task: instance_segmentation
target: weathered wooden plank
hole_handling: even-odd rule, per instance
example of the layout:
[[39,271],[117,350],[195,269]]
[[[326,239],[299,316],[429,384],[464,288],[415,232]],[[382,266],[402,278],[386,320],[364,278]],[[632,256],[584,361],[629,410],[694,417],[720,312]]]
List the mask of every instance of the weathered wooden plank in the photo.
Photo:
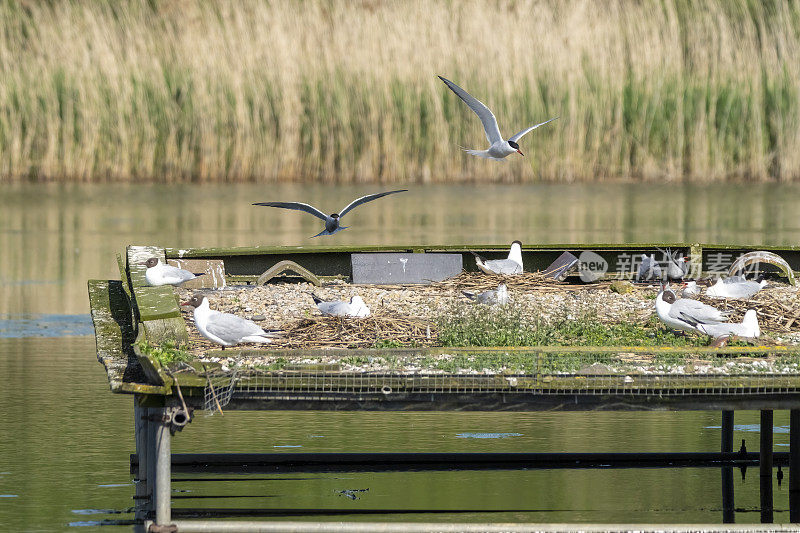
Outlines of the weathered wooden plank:
[[120,281],[90,280],[88,286],[91,313],[95,331],[97,347],[97,358],[105,367],[112,392],[122,393],[164,394],[169,390],[146,384],[144,373],[132,348],[134,332],[129,301]]
[[178,297],[172,286],[144,287],[139,286],[134,289],[136,304],[138,308],[141,321],[145,321],[163,319],[167,318],[180,317],[180,310]]
[[[347,246],[269,246],[202,248],[181,249],[168,247],[163,249],[168,258],[196,258],[217,257],[237,255],[302,253],[353,252],[367,251],[371,252],[392,251],[402,252],[425,251],[454,251],[507,250],[510,243],[491,244],[457,245],[403,245]],[[745,249],[749,250],[788,251],[800,251],[800,246],[750,246],[676,242],[654,242],[652,243],[596,243],[586,244],[564,243],[542,244],[524,244],[522,249],[532,251],[543,250],[547,251],[584,250],[612,251],[617,250],[634,251],[641,250],[654,251],[655,247],[666,248],[684,248],[699,247],[705,249],[736,250]]]
[[224,288],[226,285],[225,268],[223,259],[168,259],[167,263],[176,267],[188,270],[196,274],[202,273],[203,275],[183,283],[182,287],[188,289],[213,288],[214,289]]
[[173,317],[155,320],[149,320],[142,322],[142,328],[146,339],[150,344],[159,345],[168,342],[174,342],[176,346],[184,345],[188,343],[188,334],[184,320],[180,317]]
[[[465,255],[471,250],[481,252],[489,258],[502,257],[508,248],[508,244],[490,244],[486,245],[406,246],[316,247],[309,246],[291,247],[273,247],[166,249],[168,257],[202,258],[223,257],[231,263],[226,269],[229,275],[246,276],[257,276],[280,260],[287,259],[298,261],[317,276],[338,275],[349,276],[350,268],[340,257],[359,252],[391,252],[424,253],[459,252]],[[524,244],[523,257],[526,271],[543,270],[564,250],[576,252],[591,250],[603,256],[609,262],[609,269],[606,277],[615,276],[629,277],[633,275],[631,260],[642,253],[653,253],[658,248],[668,248],[688,254],[692,258],[696,274],[709,274],[709,259],[721,253],[730,255],[759,249],[776,252],[789,262],[795,272],[800,272],[800,246],[769,246],[749,247],[692,243],[653,243],[615,244],[603,243],[578,245],[571,244]],[[465,260],[464,265],[467,270],[475,270],[474,261]]]

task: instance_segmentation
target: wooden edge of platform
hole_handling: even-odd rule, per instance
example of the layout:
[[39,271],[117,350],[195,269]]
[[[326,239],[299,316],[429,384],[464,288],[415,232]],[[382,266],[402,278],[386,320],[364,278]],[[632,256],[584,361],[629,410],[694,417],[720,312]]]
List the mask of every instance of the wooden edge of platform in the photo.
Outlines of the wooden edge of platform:
[[[218,257],[228,255],[241,255],[326,253],[333,252],[343,253],[352,252],[404,252],[408,253],[429,251],[434,252],[445,251],[450,252],[476,250],[508,250],[509,243],[497,244],[453,245],[385,245],[363,246],[268,246],[191,248],[187,249],[168,247],[161,249],[168,259]],[[604,251],[654,251],[655,247],[691,250],[727,250],[735,251],[744,250],[788,251],[793,252],[800,251],[800,246],[765,246],[726,245],[702,243],[668,242],[656,243],[600,243],[586,244],[564,243],[542,244],[523,244],[523,251],[599,250]],[[152,247],[140,246],[135,248],[143,249]]]
[[88,280],[88,289],[91,315],[95,331],[98,361],[105,367],[111,391],[117,393],[168,394],[171,390],[166,387],[128,381],[125,380],[125,374],[132,372],[130,354],[125,354],[125,347],[130,345],[133,334],[131,309],[121,281],[111,280]]
[[[332,520],[315,522],[305,521],[185,520],[176,519],[169,522],[179,532],[206,532],[215,531],[219,533],[249,532],[274,533],[333,533],[337,532],[360,533],[374,532],[391,533],[452,533],[459,532],[470,533],[475,532],[490,533],[555,532],[575,533],[582,532],[618,532],[634,531],[646,533],[652,532],[677,533],[730,531],[735,532],[760,532],[771,533],[800,531],[800,525],[796,524],[637,524],[546,523],[503,523],[413,522],[345,522]],[[146,525],[153,523],[148,521]]]

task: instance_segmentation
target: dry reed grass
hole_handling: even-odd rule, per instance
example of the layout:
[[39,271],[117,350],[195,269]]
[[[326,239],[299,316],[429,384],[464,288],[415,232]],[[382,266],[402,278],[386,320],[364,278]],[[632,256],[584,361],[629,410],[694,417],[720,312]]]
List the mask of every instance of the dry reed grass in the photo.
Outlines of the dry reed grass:
[[[758,0],[660,1],[522,0],[515,2],[365,1],[323,0],[259,2],[125,0],[118,2],[3,2],[0,7],[0,180],[22,179],[55,180],[257,181],[398,182],[581,180],[614,178],[718,180],[722,179],[789,180],[800,177],[800,53],[800,4]],[[521,144],[528,157],[501,165],[463,155],[457,146],[482,147],[486,143],[478,120],[435,76],[448,76],[491,106],[507,136],[525,126],[560,114],[561,119],[528,135]]]

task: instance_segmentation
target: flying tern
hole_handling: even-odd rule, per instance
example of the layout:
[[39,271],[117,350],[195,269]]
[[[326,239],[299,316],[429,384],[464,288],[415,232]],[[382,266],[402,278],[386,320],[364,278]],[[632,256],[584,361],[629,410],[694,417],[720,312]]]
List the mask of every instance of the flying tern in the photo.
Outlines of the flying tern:
[[468,291],[461,291],[468,298],[478,303],[489,305],[505,305],[508,301],[508,297],[507,286],[501,282],[496,289],[486,291],[478,294]]
[[313,215],[321,219],[325,222],[325,229],[312,237],[317,237],[323,235],[331,235],[339,231],[348,228],[340,225],[341,218],[349,211],[360,205],[390,194],[408,191],[406,190],[393,190],[364,196],[353,201],[338,213],[327,215],[318,209],[306,203],[294,202],[265,202],[255,203],[251,205],[273,207],[303,211]]
[[519,148],[518,141],[529,132],[558,118],[554,117],[546,121],[527,128],[515,134],[507,140],[503,139],[495,116],[488,107],[454,83],[441,76],[438,76],[447,86],[473,110],[480,119],[483,125],[487,139],[491,146],[486,150],[480,150],[464,149],[471,155],[498,161],[516,152],[524,156]]
[[471,252],[475,257],[478,268],[482,271],[489,274],[519,274],[523,272],[523,265],[521,251],[521,241],[512,241],[511,248],[507,259],[487,260],[475,252]]
[[323,315],[334,316],[343,316],[360,318],[364,318],[370,316],[370,311],[361,297],[357,295],[351,297],[350,301],[325,301],[312,293],[313,300]]
[[142,263],[147,267],[145,274],[145,278],[148,284],[152,286],[170,285],[177,286],[187,281],[194,279],[204,273],[193,273],[187,270],[170,265],[162,263],[159,258],[153,257]]
[[224,347],[238,344],[243,342],[258,343],[270,343],[272,337],[276,337],[275,332],[267,332],[250,320],[231,314],[210,309],[208,299],[202,295],[194,295],[188,302],[184,302],[180,305],[194,307],[193,318],[198,331],[209,340]]

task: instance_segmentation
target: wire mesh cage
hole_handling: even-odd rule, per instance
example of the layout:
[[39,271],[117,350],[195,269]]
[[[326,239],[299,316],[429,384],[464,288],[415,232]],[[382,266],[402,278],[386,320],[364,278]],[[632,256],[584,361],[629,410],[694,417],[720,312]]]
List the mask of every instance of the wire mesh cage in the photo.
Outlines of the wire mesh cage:
[[363,350],[345,355],[337,355],[324,351],[301,351],[300,363],[289,362],[293,351],[264,352],[262,364],[249,367],[222,367],[206,373],[206,409],[223,406],[232,399],[251,399],[316,395],[358,395],[373,397],[421,394],[482,394],[491,393],[553,395],[564,394],[597,395],[622,394],[628,395],[757,394],[780,394],[800,391],[800,352],[777,348],[709,350],[574,348],[479,349]]

